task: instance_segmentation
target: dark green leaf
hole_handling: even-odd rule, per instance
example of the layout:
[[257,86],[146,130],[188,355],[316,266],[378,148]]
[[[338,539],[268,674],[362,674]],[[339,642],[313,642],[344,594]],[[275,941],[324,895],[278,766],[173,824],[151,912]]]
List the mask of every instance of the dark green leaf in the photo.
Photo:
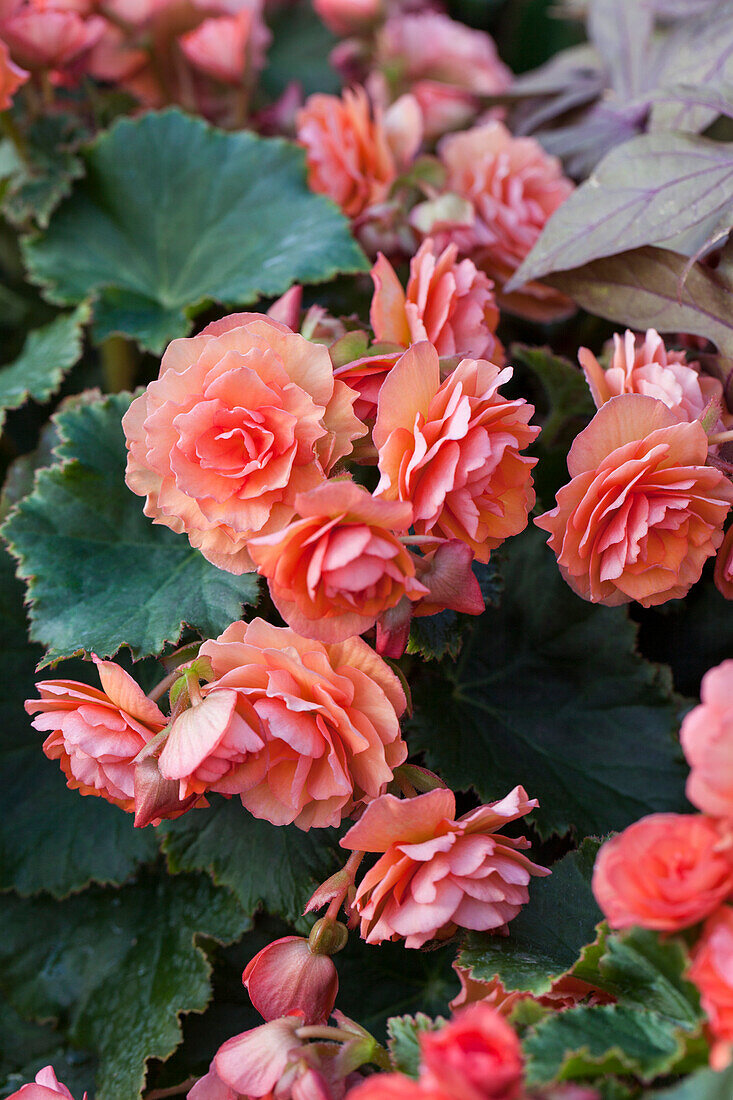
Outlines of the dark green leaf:
[[662,1074],[668,1073],[685,1054],[685,1037],[671,1021],[652,1012],[618,1005],[570,1008],[545,1018],[528,1035],[523,1044],[527,1060],[526,1080],[531,1086],[553,1081],[601,1078],[613,1074],[625,1075],[632,1074],[647,1082]]
[[0,553],[0,617],[3,627],[0,649],[5,687],[0,698],[0,795],[4,806],[0,821],[0,890],[13,889],[23,894],[47,891],[59,897],[81,889],[91,881],[120,884],[132,874],[139,863],[156,856],[156,843],[151,831],[133,830],[131,817],[98,797],[84,797],[67,789],[59,764],[46,759],[41,748],[43,737],[32,729],[22,701],[34,696],[35,666],[42,652],[27,642],[22,586],[13,577],[13,562],[4,549]]
[[166,823],[158,830],[165,834],[164,849],[172,871],[206,870],[216,883],[230,888],[236,895],[245,911],[252,914],[262,905],[267,911],[293,921],[299,918],[308,899],[317,885],[334,873],[345,860],[334,830],[313,829],[305,832],[295,827],[277,827],[253,817],[237,799],[213,798],[211,808],[190,813],[173,822]]
[[412,1078],[417,1078],[420,1065],[420,1056],[419,1037],[420,1033],[435,1030],[444,1020],[434,1021],[423,1013],[418,1013],[414,1016],[408,1015],[390,1017],[387,1026],[389,1036],[388,1047],[394,1069]]
[[554,272],[577,268],[597,259],[644,246],[661,244],[684,235],[686,253],[693,255],[714,232],[725,230],[733,224],[731,189],[733,182],[733,146],[686,134],[662,132],[635,137],[607,153],[592,175],[558,209],[550,219],[537,243],[508,286],[509,290]]
[[520,344],[513,344],[509,354],[512,360],[518,360],[531,370],[539,380],[546,394],[549,406],[549,413],[543,425],[538,443],[544,449],[551,448],[569,427],[573,427],[576,433],[595,412],[595,407],[585,378],[580,368],[562,357],[556,355],[548,348],[533,348]]
[[257,582],[253,574],[236,577],[218,570],[192,548],[185,537],[153,524],[143,514],[141,503],[124,485],[126,453],[120,421],[131,399],[123,394],[59,413],[55,418],[62,441],[56,451],[64,464],[38,471],[33,493],[21,501],[2,529],[19,563],[19,575],[27,580],[33,639],[46,645],[48,662],[83,651],[109,657],[126,644],[135,658],[159,652],[167,642],[176,642],[185,623],[205,635],[216,635],[241,615],[242,604],[256,601]]
[[729,1100],[733,1094],[733,1065],[722,1072],[715,1072],[709,1069],[703,1069],[693,1074],[683,1081],[660,1091],[656,1090],[644,1093],[643,1100]]
[[530,889],[530,902],[511,923],[508,937],[473,932],[468,935],[465,947],[459,958],[460,965],[468,968],[475,979],[488,981],[498,975],[506,989],[527,990],[539,995],[548,991],[554,981],[576,964],[584,947],[594,939],[597,924],[603,917],[593,897],[590,885],[594,859],[599,846],[596,840],[586,839],[580,849],[567,855],[553,867],[550,878],[533,880]]
[[33,1080],[38,1071],[49,1064],[53,1065],[59,1080],[66,1084],[74,1096],[80,1098],[85,1089],[92,1093],[94,1080],[94,1063],[92,1058],[78,1051],[71,1054],[64,1050],[64,1037],[47,1025],[40,1025],[24,1021],[5,1000],[0,999],[0,1097],[16,1092],[21,1086]]
[[46,286],[49,298],[61,303],[74,303],[96,294],[94,334],[99,341],[116,331],[134,337],[145,347],[158,353],[168,341],[189,332],[191,315],[211,300],[233,307],[253,302],[260,295],[278,296],[293,283],[324,282],[339,273],[365,270],[365,258],[349,233],[348,222],[330,201],[309,191],[305,182],[304,151],[279,139],[262,139],[249,132],[225,133],[174,110],[118,121],[84,152],[87,174],[55,213],[47,231],[26,244],[25,253],[32,279]]
[[6,899],[3,906],[3,937],[0,946],[0,983],[13,1006],[26,1018],[40,1020],[59,1019],[68,1031],[71,1044],[92,1051],[99,1059],[96,1100],[137,1100],[143,1087],[147,1058],[166,1058],[181,1040],[179,1013],[204,1010],[210,996],[210,966],[195,939],[204,935],[225,943],[238,937],[247,927],[247,919],[231,893],[215,889],[206,876],[161,877],[114,890],[94,888],[66,901]]
[[543,836],[574,827],[580,835],[601,834],[624,827],[648,812],[683,809],[686,770],[673,734],[678,720],[668,670],[646,663],[635,652],[636,632],[624,609],[599,607],[577,597],[563,581],[551,551],[544,546],[536,528],[506,543],[503,552],[504,594],[499,608],[490,608],[468,628],[458,664],[444,667],[442,679],[432,666],[417,677],[412,685],[416,712],[407,736],[412,751],[425,751],[426,763],[454,789],[475,788],[484,800],[498,799],[519,782],[541,803],[535,823]]
[[60,386],[65,375],[81,356],[83,343],[83,327],[90,317],[89,307],[84,304],[71,313],[61,315],[47,325],[33,331],[28,336],[20,354],[13,362],[0,366],[0,431],[3,427],[6,410],[18,408],[30,398],[39,402],[46,402]]
[[23,226],[32,221],[44,228],[48,225],[51,215],[61,200],[69,194],[74,180],[83,176],[84,167],[78,152],[79,143],[86,137],[84,130],[73,116],[61,114],[45,114],[35,120],[26,133],[25,159],[16,158],[3,199],[2,210],[8,221],[17,226]]
[[328,29],[309,4],[301,4],[285,6],[282,10],[274,12],[270,20],[270,26],[273,33],[273,41],[268,51],[267,64],[261,76],[261,87],[265,93],[273,98],[279,97],[292,82],[297,82],[304,97],[317,92],[338,94],[341,88],[341,80],[338,74],[328,63],[327,58],[338,40]]

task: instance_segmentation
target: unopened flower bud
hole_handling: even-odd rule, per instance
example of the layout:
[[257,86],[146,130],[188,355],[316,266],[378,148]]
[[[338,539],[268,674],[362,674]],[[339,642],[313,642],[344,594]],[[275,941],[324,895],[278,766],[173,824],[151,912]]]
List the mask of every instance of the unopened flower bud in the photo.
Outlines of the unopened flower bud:
[[348,932],[346,926],[340,922],[328,917],[320,918],[314,925],[309,937],[310,950],[316,955],[331,956],[344,948],[348,940]]
[[165,779],[160,773],[157,759],[152,755],[136,761],[134,771],[134,827],[139,828],[152,824],[157,825],[161,820],[176,818],[192,807],[197,801],[203,805],[207,804],[200,796],[195,794],[182,800],[179,796],[179,781]]
[[326,1021],[333,1009],[338,989],[338,978],[335,966],[327,953],[314,954],[307,940],[301,937],[290,936],[275,941],[264,948],[249,962],[242,975],[242,979],[254,1006],[267,1022],[298,1012],[303,1015],[305,1025],[318,1024]]

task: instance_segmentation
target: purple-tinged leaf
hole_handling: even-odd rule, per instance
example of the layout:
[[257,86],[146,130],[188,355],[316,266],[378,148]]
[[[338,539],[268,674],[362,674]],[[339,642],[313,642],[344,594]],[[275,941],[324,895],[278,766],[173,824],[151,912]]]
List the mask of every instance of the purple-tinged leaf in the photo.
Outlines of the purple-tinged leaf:
[[610,151],[587,181],[577,189],[553,215],[534,248],[506,288],[508,292],[552,272],[576,268],[597,259],[651,244],[661,244],[684,234],[691,255],[716,231],[733,223],[733,145],[711,141],[695,135],[660,133],[641,135]]
[[667,107],[674,104],[704,107],[716,116],[721,115],[733,118],[733,80],[712,85],[697,85],[681,84],[663,88],[653,95],[652,116],[652,129],[666,129],[666,126],[655,126],[656,109],[661,106]]
[[663,249],[647,247],[621,253],[608,259],[598,260],[577,269],[553,275],[547,281],[570,296],[582,307],[592,313],[641,332],[652,326],[660,332],[684,332],[712,340],[723,355],[733,356],[733,312],[731,308],[733,277],[726,269],[715,271],[695,263],[687,273],[688,262],[683,257]]
[[[660,50],[659,70],[655,85],[660,88],[685,84],[716,89],[726,82],[733,82],[733,4],[728,0],[718,1],[713,11],[698,18],[681,23],[666,38]],[[701,132],[712,122],[718,113],[714,108],[677,102],[656,104],[651,120],[650,130],[682,130],[688,132]]]
[[589,37],[607,63],[612,87],[615,92],[625,99],[638,95],[648,84],[649,54],[652,49],[652,35],[654,27],[654,14],[650,0],[592,0],[589,7],[587,28]]
[[646,105],[639,107],[617,105],[613,102],[600,101],[576,124],[557,128],[535,135],[545,150],[562,159],[567,173],[576,179],[583,179],[589,175],[601,159],[615,147],[641,133],[647,114]]

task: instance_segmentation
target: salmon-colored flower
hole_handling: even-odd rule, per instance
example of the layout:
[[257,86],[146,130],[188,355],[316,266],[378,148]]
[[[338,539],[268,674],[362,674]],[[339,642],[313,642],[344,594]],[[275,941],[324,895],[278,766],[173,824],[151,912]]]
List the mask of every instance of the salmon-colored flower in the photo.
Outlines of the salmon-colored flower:
[[589,426],[576,437],[567,459],[571,481],[557,492],[557,506],[534,521],[551,536],[548,542],[557,555],[559,568],[569,585],[585,599],[613,606],[635,600],[648,607],[684,596],[700,576],[704,563],[723,541],[723,524],[733,498],[733,486],[719,470],[707,465],[708,439],[700,422],[682,423],[663,402],[636,393],[609,399],[596,414]]
[[385,0],[313,0],[313,6],[318,15],[334,34],[342,36],[362,33],[368,30],[381,16]]
[[[573,184],[563,176],[560,162],[544,152],[536,139],[525,137],[513,137],[501,122],[494,121],[467,131],[444,138],[439,145],[439,154],[448,172],[447,189],[471,201],[475,214],[471,228],[453,230],[449,235],[457,244],[462,254],[467,255],[494,280],[500,290],[516,271],[532,249],[549,218],[573,191]],[[541,283],[530,283],[511,295],[499,294],[500,304],[531,319],[548,320],[568,314],[574,308],[569,299]]]
[[524,1000],[533,1000],[538,1004],[556,1011],[561,1011],[581,1004],[598,1005],[614,1003],[615,997],[585,981],[568,974],[563,975],[554,981],[546,993],[537,995],[521,990],[507,990],[497,975],[490,981],[475,979],[469,970],[454,963],[453,967],[461,983],[461,991],[449,1004],[454,1009],[479,1002],[486,1003],[504,1016],[509,1016],[518,1002]]
[[389,500],[412,501],[416,533],[459,539],[469,545],[479,561],[488,562],[491,551],[507,538],[523,530],[535,498],[530,471],[537,461],[518,453],[532,442],[540,430],[528,423],[535,409],[523,399],[508,400],[499,393],[499,387],[513,376],[511,368],[502,369],[484,360],[464,359],[441,385],[438,352],[426,341],[409,348],[382,384],[373,439],[378,450],[381,479],[375,494]]
[[501,365],[504,360],[503,347],[494,335],[499,319],[491,281],[468,258],[457,262],[458,248],[453,243],[439,253],[432,239],[426,239],[410,263],[410,276],[404,291],[389,260],[380,253],[371,273],[375,288],[371,304],[370,319],[377,340],[407,347],[424,339],[433,344],[439,355],[482,358]]
[[721,1068],[730,1061],[733,1036],[733,908],[726,905],[720,907],[705,923],[702,934],[693,952],[692,964],[687,975],[700,992],[702,1006],[707,1016],[712,1034],[716,1041],[711,1056],[711,1062],[721,1062],[716,1068]]
[[[53,1067],[49,1065],[40,1070],[35,1077],[35,1082],[24,1085],[18,1090],[9,1096],[6,1100],[54,1100],[61,1095],[68,1100],[73,1100],[72,1095],[67,1087],[57,1080]],[[82,1100],[86,1100],[87,1095],[85,1092]]]
[[29,73],[11,60],[8,47],[5,42],[0,39],[0,111],[6,111],[11,105],[15,94],[18,90],[29,78]]
[[523,1061],[520,1043],[515,1032],[496,1010],[488,1005],[479,1003],[460,1010],[448,1024],[436,1030],[423,1032],[420,1036],[421,1061],[420,1080],[462,1100],[518,1100],[523,1091]]
[[675,413],[679,420],[690,421],[701,418],[712,398],[722,399],[722,385],[718,380],[700,374],[696,363],[688,364],[684,352],[668,351],[662,339],[654,329],[648,329],[645,335],[636,335],[628,329],[623,336],[614,333],[609,365],[605,370],[588,348],[580,348],[578,356],[597,409],[612,397],[627,393],[639,393],[659,399]]
[[674,931],[694,925],[712,912],[733,892],[733,854],[725,845],[717,821],[704,816],[658,813],[643,818],[603,844],[597,857],[593,875],[593,893],[611,928],[622,929],[636,925],[660,931]]
[[32,71],[48,69],[61,69],[80,60],[100,40],[108,24],[102,17],[77,11],[60,0],[20,0],[16,4],[12,1],[0,10],[0,35],[8,47],[15,62]]
[[300,517],[279,533],[249,542],[250,553],[261,574],[267,577],[272,600],[287,624],[304,635],[325,642],[339,642],[370,629],[382,612],[396,605],[404,596],[417,601],[429,592],[416,578],[415,560],[394,532],[407,532],[412,522],[412,507],[407,503],[389,502],[373,497],[367,490],[348,481],[332,481],[296,498],[296,509]]
[[134,811],[135,758],[149,740],[166,725],[166,720],[156,704],[149,700],[132,678],[116,664],[94,657],[103,690],[70,680],[41,681],[36,686],[42,698],[26,701],[25,708],[29,714],[37,714],[32,723],[35,729],[51,733],[42,746],[48,759],[58,759],[68,781],[67,786],[85,795],[101,796],[129,812]]
[[402,350],[374,352],[338,367],[334,372],[334,377],[342,381],[356,391],[359,395],[354,405],[354,413],[362,422],[372,424],[377,417],[378,401],[382,383],[403,354]]
[[354,391],[334,377],[328,351],[265,316],[244,313],[231,316],[208,326],[199,336],[172,341],[163,357],[159,377],[134,401],[122,420],[129,451],[126,480],[133,492],[146,497],[145,513],[156,522],[184,532],[211,563],[238,574],[254,568],[246,546],[249,538],[281,529],[293,517],[295,495],[321,483],[334,464],[352,450],[352,441],[366,430],[353,414]]
[[474,119],[480,107],[482,96],[501,94],[510,86],[512,74],[499,58],[492,38],[483,31],[472,29],[438,11],[397,13],[387,21],[377,35],[375,64],[382,70],[391,86],[414,95],[421,107],[427,138],[435,138],[449,130],[464,128]]
[[209,76],[228,84],[241,85],[250,67],[249,57],[252,47],[252,36],[257,14],[253,9],[244,8],[231,15],[220,15],[205,20],[179,39],[181,50],[189,62],[197,69]]
[[551,872],[532,863],[520,850],[530,847],[525,838],[508,838],[497,833],[503,826],[526,815],[539,804],[519,786],[499,802],[483,806],[455,820],[455,796],[444,787],[407,800],[385,795],[369,804],[362,816],[340,842],[342,847],[383,854],[358,885],[353,908],[361,920],[360,934],[369,944],[403,938],[408,948],[419,948],[429,940],[450,938],[458,927],[487,931],[499,930],[514,918],[528,899],[528,884],[532,875],[546,875]]
[[330,955],[314,954],[307,939],[295,936],[288,936],[272,942],[255,955],[246,966],[241,978],[257,1011],[268,1021],[296,1013],[302,1013],[305,1025],[325,1022],[333,1010],[339,983],[336,969]]
[[733,599],[733,526],[731,526],[726,533],[718,551],[716,558],[714,577],[716,587],[726,599]]
[[685,715],[680,732],[681,743],[691,771],[687,781],[686,792],[689,799],[702,812],[713,816],[733,818],[733,660],[728,660],[708,671],[703,678],[701,688],[701,704]]
[[421,115],[415,100],[408,96],[402,97],[384,114],[376,107],[373,112],[363,87],[345,90],[342,97],[321,94],[311,95],[297,117],[297,138],[306,150],[309,184],[312,189],[333,199],[348,217],[357,218],[369,207],[384,201],[400,171],[412,161],[422,141]]
[[371,1076],[350,1090],[346,1095],[345,1100],[455,1100],[455,1098],[447,1095],[443,1090],[427,1086],[402,1074],[390,1073],[379,1073]]
[[251,623],[235,622],[217,639],[205,642],[199,654],[210,659],[215,679],[202,688],[203,702],[185,711],[175,722],[158,762],[164,777],[181,780],[180,797],[209,789],[228,795],[240,795],[243,805],[255,816],[279,825],[294,823],[303,828],[336,826],[357,804],[374,799],[393,778],[393,769],[406,759],[407,749],[401,738],[398,718],[407,704],[398,678],[368,645],[357,637],[329,647],[255,618]]

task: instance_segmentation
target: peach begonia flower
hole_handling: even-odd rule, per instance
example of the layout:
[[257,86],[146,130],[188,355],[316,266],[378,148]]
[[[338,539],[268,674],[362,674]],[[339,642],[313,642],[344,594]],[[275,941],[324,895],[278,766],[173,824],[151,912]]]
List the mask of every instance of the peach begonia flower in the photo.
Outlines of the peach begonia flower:
[[205,74],[225,83],[237,86],[242,84],[248,69],[248,54],[251,44],[251,34],[256,16],[253,10],[244,9],[232,15],[217,16],[205,20],[178,40],[182,52],[191,64]]
[[605,370],[588,348],[580,348],[578,356],[597,409],[612,397],[627,393],[640,393],[660,400],[675,413],[677,419],[688,422],[701,418],[711,399],[722,399],[723,390],[720,381],[700,374],[696,363],[687,363],[685,353],[667,350],[662,339],[654,329],[648,329],[645,335],[636,335],[628,329],[623,336],[614,333],[609,365]]
[[733,892],[733,851],[725,846],[723,834],[716,820],[701,815],[658,813],[644,817],[603,844],[596,860],[592,881],[593,893],[611,928],[622,929],[636,925],[653,930],[676,931],[697,923],[714,911]]
[[370,319],[377,341],[396,344],[404,347],[425,340],[433,344],[440,356],[456,356],[487,359],[500,365],[504,360],[503,347],[494,335],[499,319],[491,281],[468,258],[457,262],[458,248],[453,243],[439,253],[432,239],[425,239],[411,262],[407,287],[404,291],[391,264],[380,252],[371,274],[375,287],[371,305]]
[[29,714],[37,714],[32,723],[35,729],[50,733],[42,747],[48,759],[58,759],[70,789],[78,789],[82,795],[98,795],[132,813],[134,809],[135,758],[151,738],[166,726],[166,720],[156,704],[147,698],[135,681],[115,663],[94,657],[103,690],[70,680],[50,680],[37,683],[40,700],[27,700],[24,707]]
[[515,917],[528,899],[527,887],[532,875],[546,875],[551,872],[532,863],[520,850],[530,847],[526,839],[501,836],[496,830],[524,816],[539,805],[537,800],[529,800],[522,787],[517,787],[501,801],[480,807],[456,820],[455,795],[444,787],[406,800],[385,794],[368,805],[362,816],[339,843],[347,849],[384,853],[358,885],[353,907],[360,920],[360,934],[369,944],[404,938],[407,948],[419,948],[432,939],[447,939],[460,927],[485,931],[500,930]]
[[540,429],[528,423],[535,409],[523,399],[508,400],[499,393],[499,387],[512,377],[512,368],[501,369],[485,360],[464,359],[441,385],[438,353],[428,342],[420,342],[406,351],[382,384],[373,439],[379,453],[380,481],[375,494],[386,499],[412,501],[416,533],[461,540],[471,547],[478,561],[488,562],[491,550],[526,527],[528,512],[536,500],[530,471],[537,461],[518,453],[535,439]]
[[[49,1065],[39,1070],[35,1077],[35,1082],[26,1084],[9,1096],[6,1100],[53,1100],[60,1096],[69,1100],[73,1100],[72,1094],[64,1084],[58,1081],[53,1068]],[[86,1091],[82,1100],[86,1100],[87,1096]]]
[[410,164],[416,154],[422,139],[421,115],[416,100],[405,95],[384,113],[377,107],[372,111],[366,92],[360,87],[345,90],[341,97],[319,94],[311,95],[297,117],[297,139],[306,149],[309,185],[312,189],[333,199],[348,217],[357,218],[373,205],[383,203],[399,173]]
[[701,812],[718,817],[733,818],[733,660],[729,659],[708,671],[702,679],[701,692],[701,704],[688,712],[683,721],[680,732],[681,744],[691,771],[687,781],[686,792],[688,798]]
[[354,413],[364,423],[373,423],[377,415],[379,394],[383,382],[403,354],[403,349],[393,351],[373,352],[336,368],[333,375],[356,391],[359,395],[354,405]]
[[400,91],[413,93],[421,108],[427,138],[436,138],[448,130],[464,128],[474,119],[479,110],[482,96],[501,94],[510,86],[512,73],[499,59],[493,39],[484,31],[472,29],[438,11],[400,13],[391,17],[377,34],[375,64],[385,74],[388,84]]
[[636,393],[609,399],[574,441],[567,459],[571,481],[557,492],[557,506],[534,521],[551,536],[548,543],[556,554],[562,575],[575,592],[590,601],[612,606],[636,600],[646,607],[684,596],[700,576],[705,560],[714,554],[723,539],[723,524],[733,498],[733,486],[720,470],[705,465],[708,454],[707,436],[700,422],[682,423],[662,401]]
[[73,63],[78,63],[84,54],[88,53],[101,38],[108,24],[102,17],[77,11],[60,0],[21,0],[0,10],[0,35],[8,47],[15,62],[32,71],[64,68]]
[[556,979],[546,993],[537,995],[523,990],[507,990],[497,975],[490,981],[476,979],[467,968],[454,963],[453,967],[461,983],[461,990],[450,1003],[451,1010],[479,1002],[486,1003],[504,1016],[509,1016],[519,1001],[531,1000],[554,1011],[561,1011],[584,1003],[590,1006],[614,1003],[616,998],[588,982],[565,974]]
[[414,601],[428,595],[428,589],[417,580],[415,560],[395,532],[407,532],[413,519],[410,503],[390,502],[374,497],[365,489],[349,481],[331,481],[296,498],[296,509],[300,517],[282,531],[250,542],[248,548],[260,574],[267,578],[272,601],[289,626],[305,636],[329,643],[343,641],[372,627],[383,612],[397,604],[405,596]]
[[711,1033],[715,1041],[711,1053],[711,1063],[715,1069],[723,1069],[730,1061],[733,1048],[733,916],[733,908],[725,904],[706,920],[702,933],[693,951],[692,963],[687,975],[700,992],[702,1007],[708,1018]]
[[5,111],[11,106],[15,93],[28,79],[30,74],[12,61],[7,44],[0,38],[0,111]]
[[352,441],[366,431],[351,409],[357,394],[334,377],[328,350],[290,331],[283,325],[259,314],[236,314],[208,326],[199,336],[172,341],[162,359],[159,377],[132,404],[122,420],[129,452],[125,482],[133,492],[146,497],[145,514],[178,532],[184,531],[210,562],[237,575],[254,568],[247,549],[248,539],[280,529],[293,518],[295,495],[321,484],[335,463],[352,450]]
[[[475,217],[471,227],[455,229],[447,235],[458,245],[461,254],[467,255],[494,280],[500,291],[529,254],[549,218],[573,191],[573,183],[563,176],[560,161],[546,154],[535,138],[514,137],[500,121],[494,121],[464,132],[446,137],[440,142],[439,155],[448,172],[446,188],[473,203]],[[511,295],[499,294],[500,305],[535,320],[549,320],[566,315],[575,308],[569,299],[541,283],[530,283]]]
[[420,1036],[421,1065],[420,1081],[443,1090],[447,1095],[459,1097],[463,1100],[518,1100],[523,1093],[523,1059],[519,1039],[516,1033],[495,1009],[485,1004],[476,1004],[458,1011],[448,1024],[436,1030],[423,1032]]
[[336,35],[343,36],[362,33],[369,30],[372,25],[378,21],[383,12],[384,0],[313,0],[313,6],[317,14],[331,31]]
[[180,780],[180,798],[209,789],[230,796],[239,795],[244,806],[255,816],[279,825],[294,823],[303,829],[335,826],[359,804],[375,798],[392,779],[394,768],[404,761],[408,751],[401,737],[398,718],[407,704],[398,677],[367,644],[357,637],[329,647],[255,618],[251,623],[235,622],[217,639],[204,642],[199,655],[210,659],[215,680],[202,688],[203,702],[186,711],[176,720],[158,762],[165,778]]
[[270,943],[252,958],[243,972],[242,979],[256,1010],[268,1021],[296,1013],[302,1013],[305,1025],[325,1022],[333,1010],[339,984],[335,965],[329,955],[312,953],[308,939],[296,936],[288,936]]
[[731,526],[726,533],[718,551],[716,558],[714,577],[715,585],[723,596],[727,599],[733,599],[733,526]]

